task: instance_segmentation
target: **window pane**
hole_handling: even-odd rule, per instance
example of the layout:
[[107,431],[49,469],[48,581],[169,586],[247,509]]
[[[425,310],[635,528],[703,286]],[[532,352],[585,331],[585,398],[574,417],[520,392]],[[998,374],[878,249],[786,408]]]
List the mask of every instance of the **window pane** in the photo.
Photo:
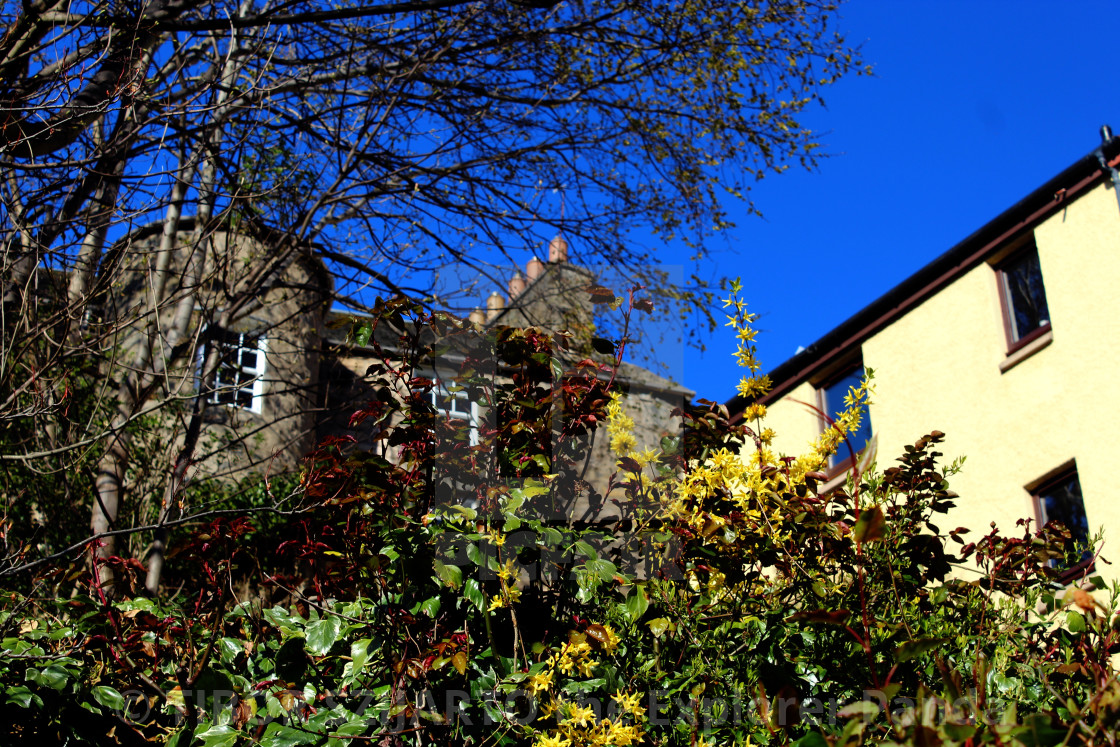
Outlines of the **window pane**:
[[[831,419],[835,419],[840,412],[845,409],[844,400],[851,388],[859,387],[864,376],[864,367],[859,366],[823,390],[824,411]],[[836,453],[830,458],[829,466],[834,467],[849,464],[854,451],[856,458],[862,452],[871,438],[872,432],[868,408],[864,405],[859,428],[853,433],[847,434],[847,439],[841,443]]]
[[254,383],[264,369],[265,359],[263,354],[259,351],[260,337],[254,335],[233,333],[226,330],[215,330],[207,355],[212,351],[216,352],[219,360],[213,381],[214,392],[209,401],[219,404],[235,405],[253,410],[254,398]]
[[1011,324],[1013,341],[1017,341],[1039,328],[1049,324],[1049,315],[1037,251],[1031,251],[1003,268],[1006,297]]
[[1077,544],[1086,545],[1089,535],[1089,529],[1077,473],[1074,473],[1038,492],[1038,499],[1040,504],[1043,522],[1058,521],[1070,529],[1071,537],[1069,549]]

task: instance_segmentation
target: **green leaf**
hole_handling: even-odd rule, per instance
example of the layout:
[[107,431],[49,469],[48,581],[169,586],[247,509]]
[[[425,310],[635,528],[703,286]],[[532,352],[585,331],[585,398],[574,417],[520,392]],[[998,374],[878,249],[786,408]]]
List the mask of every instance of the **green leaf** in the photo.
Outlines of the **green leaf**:
[[[365,735],[369,728],[368,719],[360,716],[360,720],[340,725],[332,729],[332,734],[338,735],[338,737],[356,737]],[[356,744],[362,744],[361,740],[357,740],[338,738],[330,738],[327,743],[328,747],[351,747]]]
[[203,747],[232,747],[241,735],[239,732],[226,725],[214,726],[202,733],[197,735],[202,741]]
[[885,532],[885,517],[879,505],[869,509],[863,509],[852,531],[854,539],[860,544],[881,540]]
[[38,685],[51,688],[57,691],[63,690],[72,676],[68,670],[56,665],[50,665],[41,670],[29,668],[26,674],[26,680],[35,682]]
[[590,559],[594,559],[598,558],[598,553],[590,544],[582,540],[580,540],[574,543],[574,548],[586,557]]
[[437,559],[434,563],[435,571],[440,580],[446,585],[454,589],[458,589],[462,584],[462,571],[460,567],[453,565],[446,564]]
[[1086,631],[1087,627],[1085,619],[1081,613],[1071,610],[1066,614],[1068,630],[1072,633],[1081,633]]
[[435,596],[423,601],[419,606],[420,610],[425,613],[428,617],[435,618],[439,611],[441,606],[441,601],[439,597]]
[[40,709],[44,706],[41,697],[22,684],[16,686],[7,688],[5,692],[6,699],[6,703],[15,705],[24,709],[28,708],[33,704]]
[[911,660],[923,654],[936,649],[950,640],[946,638],[929,638],[927,639],[919,639],[905,642],[898,647],[896,651],[896,658],[898,662],[903,662]]
[[355,675],[364,667],[368,660],[368,647],[372,639],[366,638],[357,641],[351,644],[351,657],[353,665],[352,669]]
[[613,341],[603,338],[596,337],[591,340],[592,347],[598,353],[606,355],[613,355],[616,349],[616,345]]
[[111,710],[120,712],[124,710],[125,706],[125,701],[123,695],[115,689],[107,686],[97,686],[91,689],[91,693],[95,700],[102,705]]
[[1016,739],[1027,747],[1052,747],[1062,743],[1066,736],[1065,730],[1053,728],[1049,714],[1037,713],[1024,717],[1024,726],[1012,732]]
[[308,625],[306,632],[307,649],[312,655],[322,656],[328,652],[338,639],[341,628],[341,618],[330,616]]
[[668,618],[660,617],[647,622],[647,625],[654,637],[659,638],[672,626]]
[[465,581],[463,588],[463,596],[473,604],[480,610],[484,610],[487,607],[484,595],[480,588],[477,579],[470,578]]
[[970,725],[957,723],[950,721],[946,721],[942,727],[946,735],[953,741],[962,742],[967,740],[974,736],[977,732],[977,727]]
[[243,643],[235,638],[225,637],[219,640],[219,650],[222,661],[227,663],[231,662],[240,654],[244,652]]
[[268,727],[260,743],[260,747],[294,747],[298,745],[313,744],[320,741],[322,735],[307,732],[291,728],[274,721]]
[[625,601],[625,608],[632,621],[636,621],[641,618],[649,607],[649,599],[643,584],[632,587]]
[[467,519],[472,521],[477,518],[477,511],[470,507],[459,505],[451,506],[451,510],[455,511],[463,516]]
[[373,329],[371,324],[368,322],[364,322],[356,329],[354,336],[354,341],[357,346],[362,347],[367,346],[371,337]]
[[828,747],[828,743],[822,735],[814,732],[803,737],[794,742],[794,747]]

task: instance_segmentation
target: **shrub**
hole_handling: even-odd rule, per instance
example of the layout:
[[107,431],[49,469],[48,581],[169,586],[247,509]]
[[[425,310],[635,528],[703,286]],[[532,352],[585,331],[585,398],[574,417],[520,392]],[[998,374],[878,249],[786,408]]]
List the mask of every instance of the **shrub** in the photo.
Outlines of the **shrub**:
[[[625,405],[601,359],[575,359],[555,340],[534,329],[502,329],[481,346],[472,325],[397,302],[385,305],[378,321],[401,332],[396,351],[377,372],[379,398],[358,408],[351,422],[373,449],[355,450],[347,439],[329,440],[309,457],[300,492],[286,520],[259,526],[244,516],[216,517],[175,549],[167,599],[101,597],[97,590],[59,597],[79,565],[40,571],[27,593],[5,595],[0,656],[7,738],[183,744],[425,744],[625,745],[1094,744],[1111,740],[1120,696],[1109,658],[1117,649],[1116,594],[1055,585],[1069,533],[1056,525],[1007,537],[994,530],[966,545],[967,528],[945,531],[935,524],[957,500],[947,483],[960,464],[940,466],[939,431],[922,437],[884,473],[855,474],[837,491],[819,493],[824,461],[857,420],[870,383],[851,392],[850,407],[806,454],[790,458],[775,453],[759,407],[750,423],[730,420],[726,408],[709,402],[680,413],[686,428],[656,451],[634,451]],[[411,373],[433,345],[462,358],[460,385],[481,393],[497,416],[474,445],[467,428],[436,415],[427,396],[434,383]],[[618,509],[610,521],[578,523],[567,512],[593,489],[578,478],[591,434],[604,422],[619,468],[604,494]],[[747,312],[732,298],[747,393],[763,393]],[[142,569],[117,560],[119,578]],[[632,297],[621,328],[643,304]],[[617,369],[626,339],[609,352]]]

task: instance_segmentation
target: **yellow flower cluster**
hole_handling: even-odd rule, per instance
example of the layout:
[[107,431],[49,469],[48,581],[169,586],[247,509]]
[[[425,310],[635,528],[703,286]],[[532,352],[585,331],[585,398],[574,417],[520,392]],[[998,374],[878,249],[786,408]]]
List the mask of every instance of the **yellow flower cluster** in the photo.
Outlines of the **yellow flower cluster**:
[[517,579],[516,563],[514,559],[510,559],[499,565],[496,571],[501,587],[500,593],[492,596],[487,612],[497,609],[509,607],[520,599],[521,591],[516,585]]
[[[801,489],[808,473],[819,470],[842,441],[845,434],[854,432],[859,428],[862,411],[868,400],[871,372],[867,371],[868,379],[850,392],[845,400],[845,410],[837,416],[834,426],[828,429],[812,444],[810,452],[793,460],[781,460],[770,448],[775,433],[766,427],[758,431],[758,447],[751,443],[739,454],[725,448],[709,454],[706,460],[692,462],[667,497],[664,508],[668,515],[685,522],[698,537],[711,542],[734,542],[741,531],[762,532],[778,542],[788,538],[791,530],[784,524],[791,519],[780,510],[778,496]],[[760,368],[753,342],[756,333],[750,326],[756,316],[746,312],[744,303],[734,295],[724,303],[734,311],[727,317],[738,338],[737,359],[749,371],[739,386],[739,393],[750,400],[765,394],[770,388],[769,378],[757,375]],[[757,424],[766,416],[766,406],[752,401],[744,410],[744,419]],[[728,517],[727,502],[739,516],[733,524]],[[737,281],[731,285],[736,295],[740,286]]]
[[[750,326],[758,316],[746,311],[744,302],[737,297],[741,284],[738,279],[732,283],[732,296],[724,301],[724,308],[731,308],[734,312],[727,315],[727,325],[732,327],[736,330],[737,344],[735,356],[739,365],[748,371],[737,385],[737,393],[749,401],[756,399],[770,390],[771,382],[767,375],[758,376],[757,372],[761,369],[761,364],[756,357],[757,349],[753,341],[758,332]],[[744,415],[747,420],[757,420],[765,415],[765,407],[759,406],[761,410],[748,408]]]
[[556,693],[560,675],[590,677],[601,662],[595,658],[596,650],[608,656],[614,653],[621,641],[609,625],[590,625],[586,632],[572,632],[565,643],[545,660],[545,669],[528,677],[526,684],[527,690],[541,701],[541,720],[554,720],[554,726],[538,737],[534,747],[627,747],[641,742],[644,737],[642,723],[646,717],[640,694],[618,690],[612,697],[617,705],[616,712],[600,719],[591,705],[572,702]]
[[635,424],[632,418],[625,413],[622,407],[622,394],[616,391],[610,393],[610,400],[607,406],[607,429],[610,440],[610,448],[617,456],[627,456],[636,448],[637,442],[633,434]]
[[870,369],[865,369],[865,376],[858,387],[852,387],[846,395],[844,401],[845,409],[837,415],[829,428],[825,429],[812,445],[812,454],[807,456],[806,462],[812,465],[812,457],[816,456],[816,462],[812,469],[818,469],[825,464],[830,456],[835,453],[847,434],[855,433],[860,427],[864,409],[868,403],[871,391],[870,384],[875,373]]

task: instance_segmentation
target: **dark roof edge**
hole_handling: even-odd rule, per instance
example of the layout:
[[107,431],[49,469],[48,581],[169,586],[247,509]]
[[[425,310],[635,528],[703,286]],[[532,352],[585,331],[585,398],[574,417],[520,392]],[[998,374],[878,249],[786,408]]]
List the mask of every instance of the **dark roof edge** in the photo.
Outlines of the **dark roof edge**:
[[[1105,177],[1098,155],[1102,154],[1111,164],[1120,152],[1120,135],[1092,151],[1065,169],[947,251],[830,331],[806,348],[769,372],[773,388],[761,401],[771,402],[841,358],[857,345],[900,318],[929,297],[960,277],[1023,231],[1033,226]],[[742,410],[749,401],[737,395],[725,403],[733,415]]]

